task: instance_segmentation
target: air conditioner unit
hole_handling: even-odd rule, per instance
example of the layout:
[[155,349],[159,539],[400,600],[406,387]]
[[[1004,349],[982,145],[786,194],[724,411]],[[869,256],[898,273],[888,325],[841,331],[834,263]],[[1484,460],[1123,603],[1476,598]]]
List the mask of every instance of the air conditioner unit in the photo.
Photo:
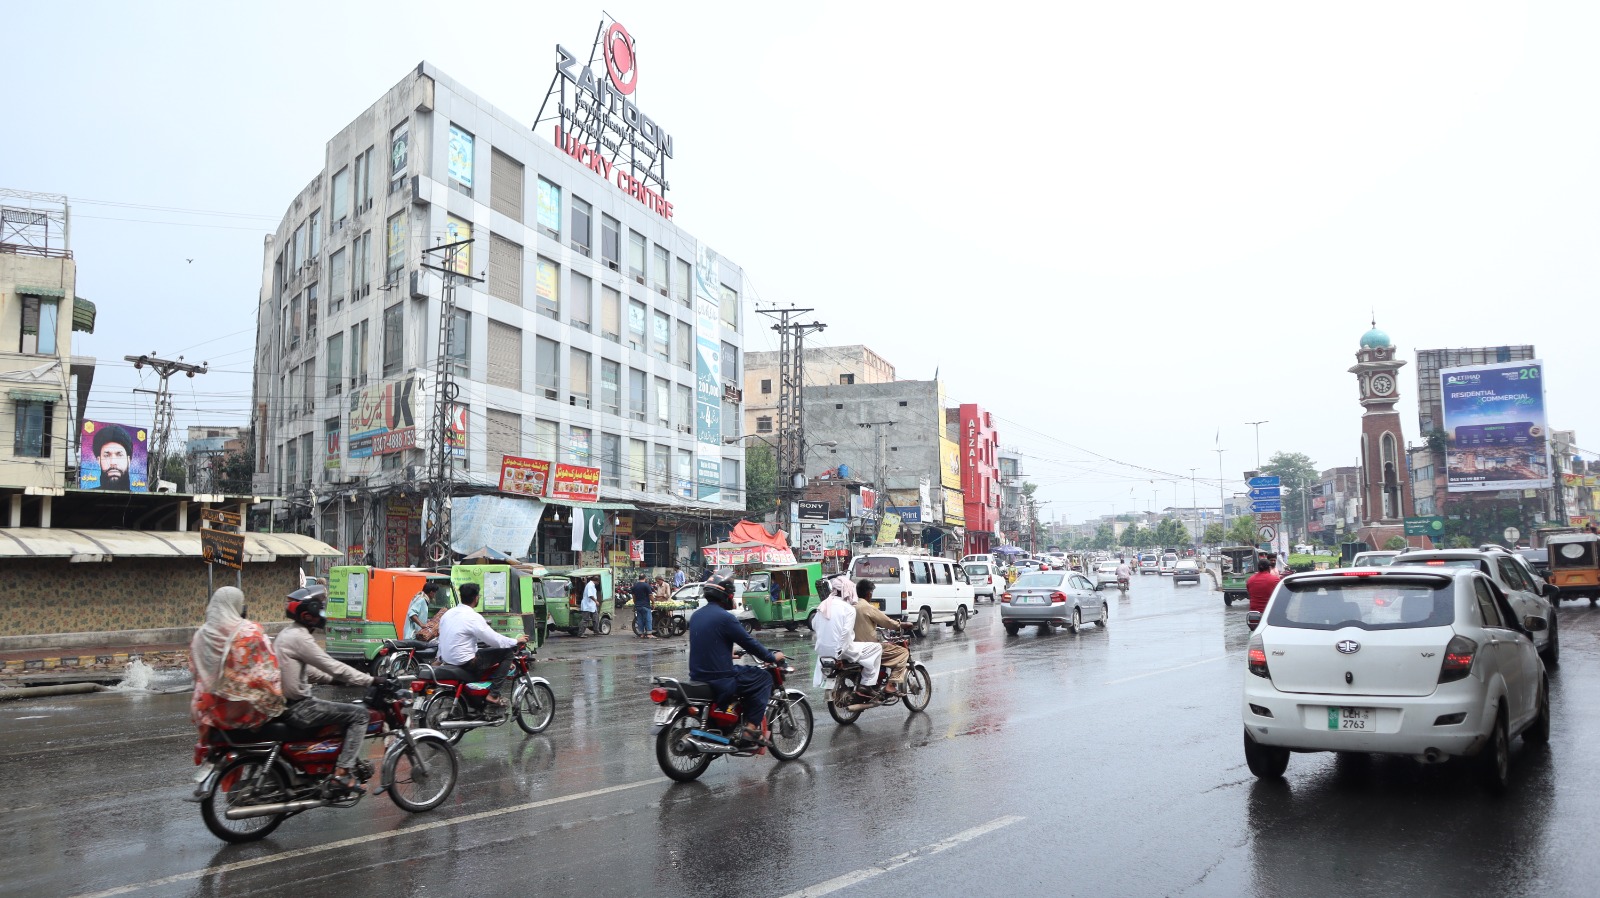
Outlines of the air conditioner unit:
[[414,176],[410,179],[411,197],[411,203],[418,205],[427,205],[429,201],[421,196],[421,191],[420,187],[421,181],[420,176]]
[[646,284],[645,276],[638,274],[633,275],[633,276],[637,284],[643,285]]
[[428,295],[425,288],[426,284],[425,272],[421,271],[413,271],[409,273],[410,293],[411,297],[415,299],[426,299]]
[[619,271],[620,267],[618,262],[610,260],[607,260],[606,264],[609,269],[613,271]]
[[575,406],[587,409],[592,407],[590,398],[573,395],[569,397],[569,405]]

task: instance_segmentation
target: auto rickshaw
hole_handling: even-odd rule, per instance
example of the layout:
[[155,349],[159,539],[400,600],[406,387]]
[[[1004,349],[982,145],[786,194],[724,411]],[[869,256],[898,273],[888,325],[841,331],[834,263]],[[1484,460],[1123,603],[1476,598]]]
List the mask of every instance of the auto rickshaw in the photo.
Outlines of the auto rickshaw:
[[411,601],[430,580],[442,585],[429,604],[429,616],[456,604],[450,578],[436,572],[412,568],[387,569],[362,566],[334,566],[329,571],[328,586],[326,650],[337,660],[359,667],[369,666],[383,640],[403,637],[405,618]]
[[1218,552],[1221,556],[1221,582],[1224,604],[1229,607],[1234,600],[1248,598],[1246,583],[1249,577],[1256,573],[1258,550],[1255,546],[1233,546],[1221,548]]
[[1582,532],[1551,534],[1545,541],[1550,569],[1549,582],[1559,588],[1559,600],[1588,598],[1592,606],[1600,599],[1600,535]]
[[547,604],[541,585],[545,572],[541,566],[524,564],[458,564],[451,567],[450,580],[457,590],[466,583],[477,583],[481,589],[477,609],[496,632],[509,637],[528,635],[530,645],[536,648],[544,644],[547,633]]
[[[759,628],[782,626],[786,631],[794,632],[803,621],[809,626],[809,619],[819,602],[815,585],[823,576],[820,563],[812,563],[766,567],[752,573],[744,596],[744,603],[754,615]],[[780,594],[777,602],[772,599],[772,587],[776,582]]]
[[593,630],[597,635],[605,635],[611,632],[616,605],[612,573],[609,568],[553,568],[548,572],[552,577],[565,579],[568,586],[564,602],[553,597],[549,599],[550,627],[564,631],[571,636],[580,636],[583,626],[581,599],[586,583],[590,581],[596,582],[598,594],[598,609]]

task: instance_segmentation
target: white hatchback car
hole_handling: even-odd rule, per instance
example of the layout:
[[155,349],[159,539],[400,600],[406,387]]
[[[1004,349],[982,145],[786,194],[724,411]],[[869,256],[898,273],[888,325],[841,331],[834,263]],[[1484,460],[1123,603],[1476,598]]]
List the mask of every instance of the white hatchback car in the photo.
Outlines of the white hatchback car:
[[995,603],[1007,584],[997,565],[985,562],[963,562],[961,565],[969,583],[973,587],[975,603],[983,597],[987,597],[990,603]]
[[1476,757],[1491,789],[1508,785],[1511,738],[1519,734],[1529,743],[1548,741],[1550,724],[1548,679],[1531,637],[1545,622],[1532,614],[1518,621],[1506,598],[1488,577],[1472,569],[1395,566],[1290,575],[1280,583],[1249,643],[1243,694],[1244,751],[1249,768],[1257,777],[1276,778],[1285,772],[1290,752],[1380,753],[1411,756],[1427,764],[1455,757]]

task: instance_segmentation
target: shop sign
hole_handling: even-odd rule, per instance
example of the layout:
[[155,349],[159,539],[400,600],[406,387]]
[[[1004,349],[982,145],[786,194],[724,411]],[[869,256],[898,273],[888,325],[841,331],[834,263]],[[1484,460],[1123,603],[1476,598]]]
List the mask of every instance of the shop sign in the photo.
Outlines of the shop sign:
[[600,477],[600,469],[596,468],[562,463],[557,463],[549,481],[548,497],[584,502],[595,502],[599,500]]
[[799,520],[808,521],[829,521],[829,503],[824,501],[816,501],[802,500],[797,503]]
[[551,471],[551,461],[507,455],[502,460],[499,484],[499,491],[521,496],[538,497],[544,496]]

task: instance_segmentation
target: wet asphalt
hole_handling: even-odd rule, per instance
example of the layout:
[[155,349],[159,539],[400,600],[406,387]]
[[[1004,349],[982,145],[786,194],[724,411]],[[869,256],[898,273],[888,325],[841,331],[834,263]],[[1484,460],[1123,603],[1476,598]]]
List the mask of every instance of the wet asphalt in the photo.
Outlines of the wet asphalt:
[[925,715],[877,708],[846,728],[833,723],[811,684],[808,634],[762,631],[763,640],[801,660],[792,682],[813,694],[815,741],[800,760],[718,759],[697,783],[674,785],[657,770],[650,737],[649,677],[686,674],[684,641],[552,637],[535,672],[552,680],[560,707],[549,731],[530,737],[511,726],[468,733],[462,744],[462,780],[445,806],[412,816],[379,795],[346,810],[319,809],[291,818],[262,843],[228,847],[208,833],[188,796],[193,771],[187,694],[106,694],[0,705],[0,894],[238,896],[485,895],[596,896],[1001,895],[1167,896],[1594,895],[1600,871],[1591,833],[1600,817],[1600,779],[1593,749],[1600,736],[1600,610],[1571,602],[1561,609],[1562,666],[1552,675],[1553,735],[1549,747],[1515,746],[1513,787],[1504,798],[1485,793],[1470,770],[1366,756],[1295,755],[1284,781],[1257,782],[1242,760],[1239,696],[1247,634],[1241,602],[1226,610],[1214,589],[1145,575],[1125,597],[1112,591],[1110,627],[1007,637],[987,605],[962,635],[942,628],[913,647],[934,676],[934,697]]

